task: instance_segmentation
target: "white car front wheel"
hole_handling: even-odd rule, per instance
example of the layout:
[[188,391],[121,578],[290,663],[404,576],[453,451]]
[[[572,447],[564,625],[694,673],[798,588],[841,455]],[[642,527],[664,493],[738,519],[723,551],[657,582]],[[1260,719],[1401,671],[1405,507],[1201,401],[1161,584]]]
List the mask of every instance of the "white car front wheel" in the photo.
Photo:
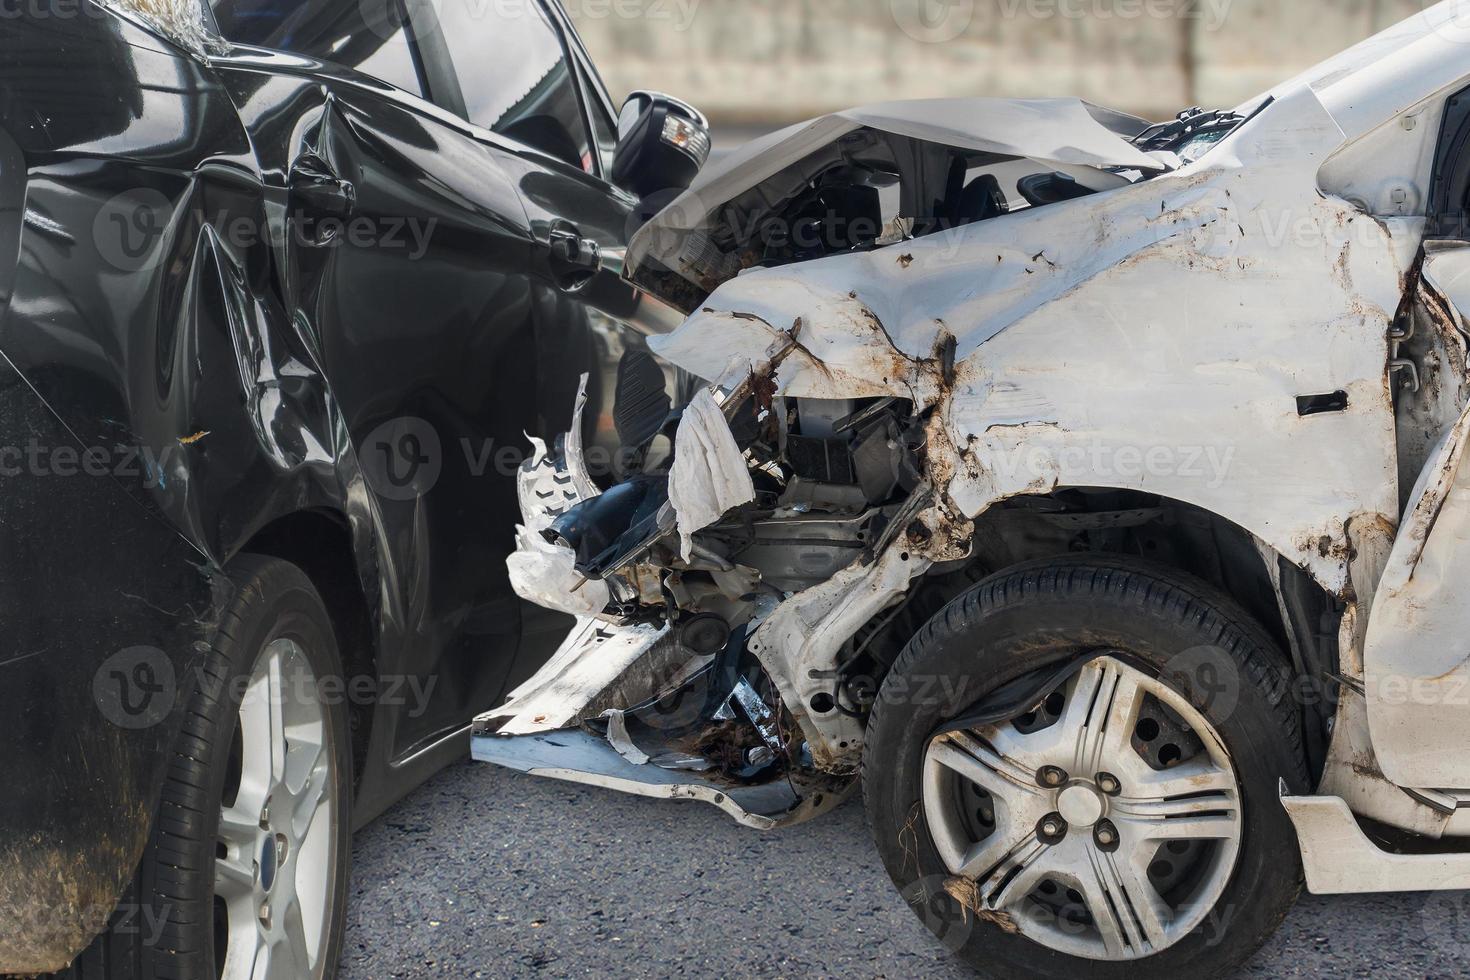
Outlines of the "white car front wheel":
[[1279,780],[1300,791],[1308,783],[1300,713],[1280,675],[1289,663],[1259,624],[1210,585],[1168,568],[1104,555],[1025,565],[983,581],[936,615],[910,642],[887,677],[869,723],[863,772],[870,826],[889,874],[924,921],[948,947],[990,976],[1135,980],[1215,976],[1243,963],[1273,933],[1301,890],[1302,873],[1293,828],[1278,798]]

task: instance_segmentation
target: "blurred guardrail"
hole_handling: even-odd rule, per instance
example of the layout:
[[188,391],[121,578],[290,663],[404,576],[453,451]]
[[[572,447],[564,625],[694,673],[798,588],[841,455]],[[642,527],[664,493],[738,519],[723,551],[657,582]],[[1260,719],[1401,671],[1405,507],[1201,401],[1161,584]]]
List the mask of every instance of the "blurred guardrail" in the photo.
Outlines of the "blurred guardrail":
[[688,99],[725,125],[791,122],[843,106],[890,99],[969,95],[1020,97],[1072,95],[1161,119],[1188,105],[1233,106],[1296,72],[1432,4],[1431,0],[565,0],[617,99],[633,88],[657,88]]

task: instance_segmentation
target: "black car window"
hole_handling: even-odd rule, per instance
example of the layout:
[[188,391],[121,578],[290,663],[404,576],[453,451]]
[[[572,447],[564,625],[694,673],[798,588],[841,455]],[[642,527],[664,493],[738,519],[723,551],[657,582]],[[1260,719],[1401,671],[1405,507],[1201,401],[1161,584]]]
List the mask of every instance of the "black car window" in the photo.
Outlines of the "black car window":
[[350,68],[418,96],[426,95],[399,0],[212,0],[213,12],[221,34],[230,41],[302,55]]
[[617,143],[617,133],[616,124],[603,101],[598,96],[595,84],[584,69],[584,90],[587,94],[586,102],[592,126],[605,174],[611,172]]
[[579,101],[576,79],[559,31],[537,0],[435,0],[433,5],[462,90],[467,117],[473,123],[544,152],[586,172],[593,172],[593,149]]

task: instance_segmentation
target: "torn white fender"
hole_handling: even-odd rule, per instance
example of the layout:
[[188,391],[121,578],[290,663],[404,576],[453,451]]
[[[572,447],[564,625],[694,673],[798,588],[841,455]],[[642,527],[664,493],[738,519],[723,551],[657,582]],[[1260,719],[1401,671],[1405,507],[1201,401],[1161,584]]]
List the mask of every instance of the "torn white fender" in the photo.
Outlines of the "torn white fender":
[[713,524],[726,513],[755,499],[755,491],[747,464],[722,410],[708,389],[698,393],[684,411],[677,430],[674,462],[670,473],[669,500],[675,511],[683,559],[688,561],[692,555],[694,533]]
[[549,543],[537,532],[522,526],[517,528],[516,550],[506,559],[512,587],[519,597],[543,607],[578,616],[598,616],[610,601],[610,592],[605,582],[587,579],[575,570],[575,556],[571,549]]

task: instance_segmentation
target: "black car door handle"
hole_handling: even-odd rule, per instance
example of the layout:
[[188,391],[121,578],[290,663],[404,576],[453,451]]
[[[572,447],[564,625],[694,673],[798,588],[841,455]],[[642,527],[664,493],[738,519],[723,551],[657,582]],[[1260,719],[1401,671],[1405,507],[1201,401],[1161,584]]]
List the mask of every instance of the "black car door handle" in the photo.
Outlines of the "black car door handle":
[[596,241],[582,237],[574,230],[564,229],[555,229],[550,234],[550,245],[553,256],[563,266],[571,269],[595,272],[601,267],[601,248]]
[[306,156],[297,161],[290,172],[289,187],[294,205],[310,217],[348,219],[356,210],[356,190],[352,183],[337,176],[319,159],[313,156]]

